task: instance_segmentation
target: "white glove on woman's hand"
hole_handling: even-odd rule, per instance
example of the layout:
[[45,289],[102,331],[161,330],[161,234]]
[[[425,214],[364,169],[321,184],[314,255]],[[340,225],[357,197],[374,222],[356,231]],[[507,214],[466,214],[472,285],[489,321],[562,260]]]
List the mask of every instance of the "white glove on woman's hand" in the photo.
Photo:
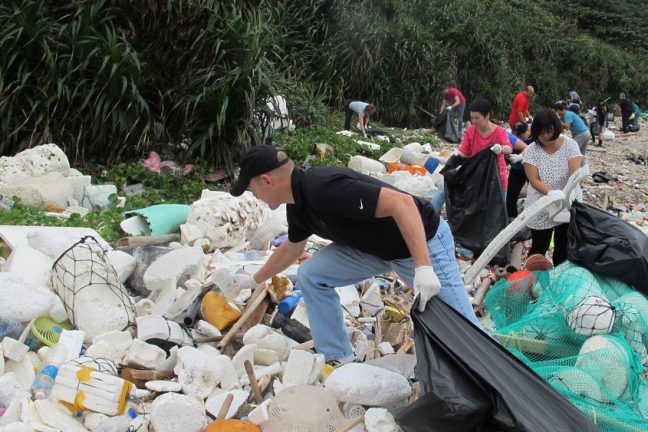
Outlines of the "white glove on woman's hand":
[[233,278],[239,290],[248,289],[254,290],[259,284],[259,283],[255,281],[254,277],[252,275],[242,274],[234,274]]
[[450,111],[454,108],[452,106],[448,106],[446,109],[448,111]]
[[498,155],[500,154],[502,150],[502,146],[499,144],[495,144],[491,147],[491,151],[495,154]]
[[511,162],[512,163],[517,163],[522,162],[522,161],[524,158],[524,156],[520,154],[511,154],[510,156],[509,154],[509,159]]
[[415,294],[420,296],[418,308],[419,312],[423,312],[428,301],[439,293],[441,286],[441,284],[432,266],[420,266],[415,269],[414,282],[413,280]]

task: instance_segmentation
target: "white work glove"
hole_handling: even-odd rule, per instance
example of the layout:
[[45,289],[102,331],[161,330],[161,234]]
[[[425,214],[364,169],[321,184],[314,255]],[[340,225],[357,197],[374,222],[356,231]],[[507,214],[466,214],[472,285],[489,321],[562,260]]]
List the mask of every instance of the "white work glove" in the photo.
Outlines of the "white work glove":
[[233,277],[239,291],[241,290],[248,289],[254,290],[260,283],[257,283],[252,275],[242,274],[234,274]]
[[415,295],[419,295],[419,300],[418,311],[423,312],[428,301],[439,293],[441,286],[441,284],[432,266],[420,266],[415,268],[415,274],[413,283]]
[[491,148],[491,150],[494,154],[499,155],[502,151],[502,146],[499,144],[494,144]]
[[524,158],[524,156],[520,154],[512,154],[508,156],[511,163],[517,163],[522,162],[522,161]]
[[452,110],[452,106],[448,106],[446,109],[447,111],[451,111]]

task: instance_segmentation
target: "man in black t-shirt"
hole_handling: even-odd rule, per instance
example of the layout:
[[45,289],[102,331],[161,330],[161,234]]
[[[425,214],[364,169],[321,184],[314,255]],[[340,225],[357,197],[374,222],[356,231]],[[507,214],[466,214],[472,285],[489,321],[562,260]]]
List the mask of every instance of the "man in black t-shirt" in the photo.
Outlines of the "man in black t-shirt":
[[252,288],[290,266],[303,252],[310,235],[315,234],[333,241],[298,267],[296,288],[301,290],[305,301],[315,347],[330,364],[342,364],[354,360],[354,353],[346,332],[338,295],[334,288],[350,285],[393,270],[419,295],[419,309],[423,310],[428,300],[436,295],[476,325],[481,327],[469,301],[454,254],[454,243],[448,225],[434,210],[429,202],[399,191],[387,184],[349,169],[336,167],[321,167],[304,170],[296,167],[284,153],[268,146],[251,148],[241,159],[239,177],[230,190],[232,196],[239,196],[247,190],[274,209],[287,203],[288,238],[254,275],[234,275],[239,288]]

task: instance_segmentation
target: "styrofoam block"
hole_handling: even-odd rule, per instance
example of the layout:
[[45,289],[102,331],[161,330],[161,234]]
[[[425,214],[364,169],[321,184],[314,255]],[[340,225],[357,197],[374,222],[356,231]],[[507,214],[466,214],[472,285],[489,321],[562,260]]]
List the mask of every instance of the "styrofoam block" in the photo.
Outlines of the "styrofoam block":
[[396,422],[393,416],[385,408],[371,408],[366,411],[364,419],[365,427],[367,432],[396,432],[401,431],[401,429]]
[[47,288],[51,270],[54,260],[37,249],[32,248],[25,244],[21,244],[13,249],[6,262],[5,271],[15,274],[34,285]]
[[271,328],[262,324],[258,324],[247,330],[243,337],[243,343],[247,345],[250,344],[256,344],[258,348],[270,349],[276,351],[279,355],[280,360],[282,361],[287,359],[293,346],[299,345],[295,341],[275,331]]
[[86,355],[92,357],[109,359],[118,364],[122,364],[127,352],[133,344],[133,339],[131,334],[127,331],[120,331],[114,330],[94,337],[92,341],[92,345],[86,350]]
[[0,406],[7,407],[11,403],[13,399],[21,395],[23,391],[23,389],[16,376],[14,373],[7,373],[0,376]]
[[232,361],[229,356],[223,355],[219,355],[213,358],[213,360],[218,366],[222,373],[222,378],[220,384],[221,387],[226,390],[239,389],[241,385],[237,375],[236,370]]
[[[283,368],[279,362],[277,362],[265,367],[254,367],[255,376],[258,380],[265,376],[271,376],[279,374],[283,372]],[[250,383],[249,379],[246,374],[240,381],[242,385],[249,385]]]
[[256,344],[248,344],[250,345],[245,345],[236,353],[232,359],[236,372],[239,378],[240,378],[246,375],[246,372],[244,364],[247,359],[254,365],[254,360],[255,352],[257,348]]
[[322,374],[325,363],[325,358],[323,354],[314,354],[314,360],[310,375],[308,379],[308,384],[311,385],[317,383]]
[[91,185],[92,181],[91,176],[87,175],[71,175],[67,177],[67,178],[71,185],[73,190],[73,198],[79,203],[82,201],[86,187]]
[[153,315],[136,318],[137,328],[137,337],[144,341],[151,339],[159,339],[166,340],[181,345],[188,345],[193,344],[193,340],[190,334],[181,327],[177,322],[169,320],[161,316]]
[[19,198],[24,205],[32,207],[39,207],[48,208],[52,210],[64,210],[68,205],[69,199],[73,197],[74,191],[72,184],[67,178],[56,172],[52,172],[41,176],[31,177],[27,177],[12,183],[6,183],[0,184],[0,194],[11,197],[15,196]]
[[2,344],[0,342],[0,376],[2,376],[4,374],[5,370],[5,366],[4,353],[2,348]]
[[93,431],[99,427],[103,423],[109,419],[109,416],[102,413],[89,412],[85,415],[84,422],[84,426],[89,430]]
[[194,327],[196,332],[202,336],[208,337],[221,336],[221,332],[214,326],[208,322],[204,320],[198,320]]
[[270,365],[274,363],[279,362],[280,358],[279,353],[273,350],[269,349],[261,348],[256,348],[254,355],[254,364],[266,366]]
[[171,381],[157,380],[153,380],[145,383],[146,389],[157,392],[179,392],[182,390],[182,386],[177,382]]
[[28,351],[29,351],[29,347],[15,339],[8,337],[4,337],[2,341],[2,350],[5,357],[11,360],[19,362],[23,359]]
[[310,384],[309,380],[311,376],[311,372],[315,364],[315,360],[314,355],[306,351],[300,350],[291,350],[284,372],[282,381],[285,386],[306,385]]
[[32,427],[37,431],[52,432],[56,431],[56,429],[52,428],[44,423],[37,411],[35,406],[31,399],[28,395],[24,395],[21,399],[21,406],[20,413],[22,422]]
[[412,354],[397,353],[394,354],[376,358],[365,362],[367,364],[378,367],[398,373],[407,378],[414,376],[414,368],[416,364],[416,357]]
[[248,415],[248,420],[257,426],[261,426],[269,420],[268,405],[273,401],[270,399],[264,401],[259,405],[252,410]]
[[106,252],[106,256],[109,262],[110,262],[117,272],[119,280],[124,284],[132,274],[135,269],[136,263],[136,259],[131,255],[123,251],[115,250]]
[[304,299],[302,298],[297,305],[291,316],[291,318],[296,320],[306,327],[310,328],[310,324],[308,319],[307,308]]
[[380,311],[384,309],[384,305],[380,291],[380,287],[374,283],[367,290],[362,297],[360,305],[363,311],[367,312],[371,317],[376,316]]
[[85,332],[81,330],[69,330],[63,329],[59,338],[58,344],[65,346],[67,354],[66,362],[73,359],[79,357],[83,344],[85,336]]
[[19,382],[24,391],[29,391],[34,380],[35,374],[34,366],[30,356],[26,355],[21,361],[6,360],[5,365],[5,374],[10,373],[14,373],[18,382]]
[[61,299],[55,294],[45,287],[32,284],[17,275],[6,272],[0,272],[0,311],[0,316],[6,319],[15,319],[21,322],[28,322],[35,318],[46,315],[49,315],[57,321],[64,321],[67,317]]
[[0,431],[3,432],[34,432],[34,429],[30,426],[24,423],[18,421],[7,424],[6,426],[0,427]]
[[392,345],[388,342],[386,341],[381,343],[377,346],[381,354],[384,355],[394,354],[395,352]]
[[151,315],[155,307],[155,303],[152,299],[145,298],[138,301],[135,305],[136,317],[140,317],[144,316]]
[[146,288],[152,291],[157,291],[163,289],[167,285],[167,281],[172,280],[179,284],[190,278],[196,278],[199,280],[204,280],[204,254],[201,248],[194,247],[184,247],[173,250],[154,261],[146,270],[143,278]]
[[166,359],[166,352],[157,346],[144,342],[136,338],[129,350],[128,350],[124,359],[124,363],[129,366],[139,367],[145,369],[157,369],[160,364]]
[[205,406],[203,402],[193,397],[174,393],[165,393],[154,400],[151,411],[150,417],[152,426],[156,432],[201,432],[207,424],[205,416]]
[[249,396],[249,391],[241,390],[224,391],[217,388],[208,398],[205,403],[205,407],[207,411],[214,416],[217,416],[228,394],[232,394],[233,398],[232,402],[226,414],[226,418],[232,418],[235,416],[241,405],[245,403]]
[[177,361],[174,370],[178,378],[178,382],[182,387],[183,393],[205,399],[223,379],[225,371],[220,367],[219,363],[216,362],[205,353],[193,347],[181,347],[177,353]]
[[44,423],[58,430],[69,432],[87,432],[87,429],[65,411],[57,405],[46,399],[44,400],[36,400],[34,403],[36,410]]
[[405,399],[410,395],[411,389],[407,380],[402,375],[373,366],[359,363],[349,363],[334,370],[325,382],[325,387],[340,401],[372,406],[387,406]]
[[180,225],[181,243],[189,246],[193,246],[196,241],[204,237],[204,236],[200,228],[193,224],[185,223]]

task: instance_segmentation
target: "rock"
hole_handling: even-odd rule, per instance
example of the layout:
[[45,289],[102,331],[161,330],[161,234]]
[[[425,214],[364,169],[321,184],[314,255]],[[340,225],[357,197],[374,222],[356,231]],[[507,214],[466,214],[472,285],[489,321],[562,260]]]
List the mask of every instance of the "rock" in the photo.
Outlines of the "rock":
[[411,389],[407,380],[402,375],[373,366],[359,363],[349,363],[334,370],[325,382],[325,387],[340,401],[372,406],[388,406],[405,399],[410,395]]
[[402,430],[397,424],[393,416],[384,408],[371,408],[365,412],[365,424],[366,432],[397,432]]
[[201,432],[207,424],[205,416],[205,407],[203,402],[193,397],[174,393],[165,393],[154,400],[150,416],[152,426],[156,432]]
[[151,291],[158,291],[163,289],[169,280],[175,280],[176,285],[180,285],[190,278],[195,278],[199,280],[204,280],[204,254],[202,249],[194,247],[183,247],[178,249],[173,250],[157,259],[148,267],[143,276],[143,281],[147,289]]

